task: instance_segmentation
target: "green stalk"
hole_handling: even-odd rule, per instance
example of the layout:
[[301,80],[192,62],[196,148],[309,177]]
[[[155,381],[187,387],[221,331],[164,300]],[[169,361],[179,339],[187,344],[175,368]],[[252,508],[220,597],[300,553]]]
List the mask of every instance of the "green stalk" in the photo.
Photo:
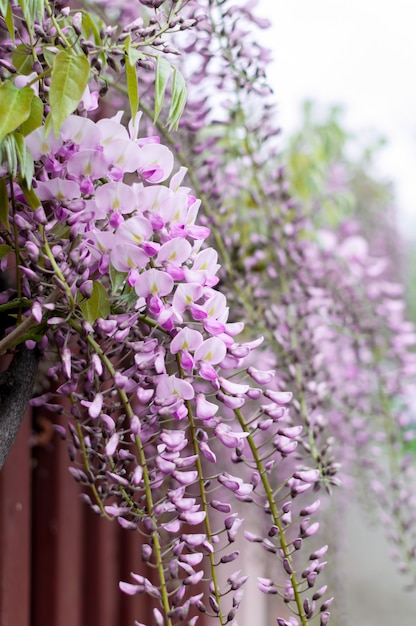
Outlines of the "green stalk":
[[250,431],[247,427],[243,415],[239,409],[235,409],[234,413],[243,431],[248,434],[247,441],[256,464],[266,495],[270,509],[273,522],[278,529],[279,538],[282,551],[292,570],[292,574],[289,575],[294,594],[294,599],[297,609],[297,613],[301,621],[301,626],[307,626],[307,619],[304,611],[299,588],[301,584],[297,581],[294,569],[292,566],[291,553],[285,537],[283,526],[280,520],[272,489],[267,477],[267,473],[262,461],[258,453],[258,449]]
[[[169,597],[163,564],[162,551],[158,531],[154,530],[152,533],[152,538],[156,561],[156,565],[160,582],[160,589],[162,597],[162,603],[167,623],[167,626],[172,626],[172,622],[169,616],[170,608]],[[136,435],[135,438],[136,447],[139,454],[139,458],[143,471],[143,478],[145,486],[145,491],[150,514],[154,523],[153,514],[154,504],[147,464],[147,460],[144,451],[142,443],[138,435]]]
[[65,278],[62,273],[60,268],[56,261],[54,256],[50,248],[49,243],[46,238],[43,226],[40,226],[40,232],[43,237],[44,241],[44,245],[45,253],[48,258],[55,273],[58,278],[65,287],[65,291],[71,306],[71,311],[75,310],[76,304],[72,294],[71,290]]
[[[14,250],[16,263],[16,279],[17,299],[20,300],[22,299],[22,284],[21,286],[22,275],[20,267],[21,262],[21,258],[18,238],[19,234],[18,228],[15,219],[13,219],[14,246]],[[9,179],[10,195],[13,214],[14,218],[16,214],[16,208],[13,185],[13,179],[10,174]],[[20,324],[22,317],[22,312],[20,306],[17,313],[17,323]]]
[[6,353],[8,349],[21,342],[21,341],[32,327],[36,325],[37,323],[31,314],[30,316],[24,319],[22,323],[15,328],[7,335],[0,341],[0,356]]
[[[6,354],[7,350],[22,342],[31,329],[39,323],[34,319],[33,315],[29,315],[28,317],[24,318],[22,322],[0,341],[0,355]],[[56,302],[59,298],[62,292],[58,289],[55,289],[46,300],[45,303],[49,304]],[[6,307],[8,305],[2,305]]]
[[[209,517],[209,508],[204,485],[204,478],[196,434],[196,427],[190,402],[189,399],[186,403],[188,413],[189,425],[194,453],[197,457],[196,462],[196,466],[198,474],[198,482],[202,504],[203,511],[205,512],[205,518],[204,523],[207,536],[210,540],[213,535],[211,529]],[[220,622],[221,626],[225,626],[226,622],[226,618],[222,614],[220,597],[221,597],[217,578],[213,553],[209,552],[209,557],[211,578],[214,588],[215,598],[219,608],[218,618]]]
[[32,301],[27,298],[23,297],[19,299],[11,301],[8,302],[0,305],[0,313],[18,308],[24,308],[22,307],[29,308],[33,304]]
[[[204,475],[197,441],[195,420],[193,414],[191,402],[187,399],[186,404],[188,413],[189,425],[194,453],[196,457],[196,465],[198,476],[198,482],[202,505],[205,516],[204,523],[207,536],[211,541],[212,534],[209,517],[209,508],[204,485]],[[226,622],[221,610],[221,603],[220,598],[221,596],[217,579],[214,558],[214,554],[209,551],[209,557],[211,578],[214,588],[215,598],[220,610],[218,616],[221,626],[225,626]],[[180,377],[184,379],[185,375],[179,359],[179,355],[177,355],[176,360]]]
[[[91,470],[86,449],[82,431],[79,421],[77,419],[76,424],[77,433],[80,443],[83,460],[84,465],[87,471]],[[98,493],[98,491],[94,483],[90,485],[96,502],[100,509],[102,514],[107,520],[111,521],[112,519],[106,512],[102,501]],[[73,394],[70,394],[71,403],[75,403],[73,399]]]
[[46,11],[54,26],[59,36],[66,47],[66,48],[70,50],[73,49],[73,46],[66,36],[63,32],[60,26],[58,21],[56,19],[48,1],[49,0],[45,0],[45,5]]
[[[163,564],[161,544],[158,531],[155,529],[152,533],[152,539],[153,543],[157,569],[160,583],[160,590],[162,598],[162,605],[164,610],[167,626],[173,626],[169,614],[170,610],[169,597]],[[143,470],[143,478],[146,496],[149,509],[149,514],[156,527],[156,521],[153,515],[154,505],[153,497],[145,452],[140,437],[136,434],[135,442],[139,457],[139,461]],[[89,333],[86,337],[87,343],[99,357],[113,379],[116,372],[114,367],[110,360],[104,353],[100,346]],[[135,415],[127,395],[124,390],[114,385],[127,416],[131,420]],[[76,322],[70,321],[71,326],[81,335],[83,330]],[[135,505],[122,487],[121,489],[123,495],[129,503],[138,511]],[[142,510],[139,515],[143,515]]]

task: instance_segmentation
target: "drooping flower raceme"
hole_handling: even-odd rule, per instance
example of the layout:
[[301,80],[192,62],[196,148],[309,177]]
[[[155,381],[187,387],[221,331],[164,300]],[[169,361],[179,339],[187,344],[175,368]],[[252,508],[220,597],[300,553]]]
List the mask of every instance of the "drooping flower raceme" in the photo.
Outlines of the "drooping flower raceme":
[[[233,563],[239,552],[232,547],[241,523],[239,508],[254,504],[265,512],[266,536],[259,541],[264,549],[275,554],[287,581],[283,594],[304,625],[316,612],[304,608],[302,593],[310,588],[298,580],[294,558],[304,540],[316,533],[317,525],[305,519],[292,537],[284,538],[291,500],[308,491],[319,478],[293,463],[282,462],[296,450],[301,427],[293,423],[287,405],[292,398],[273,378],[273,372],[247,367],[246,361],[262,340],[237,342],[235,337],[244,330],[242,322],[230,321],[227,299],[218,289],[218,254],[204,242],[211,231],[197,222],[200,203],[182,183],[186,170],[182,168],[172,176],[173,154],[155,138],[137,139],[137,124],[123,128],[120,115],[96,123],[71,114],[57,136],[46,135],[42,126],[26,138],[36,165],[33,200],[39,205],[33,212],[17,182],[13,187],[14,219],[19,224],[24,296],[34,301],[27,315],[46,330],[40,346],[52,360],[59,356],[60,366],[52,362],[49,373],[57,393],[70,398],[72,419],[69,425],[71,456],[76,459],[70,473],[92,491],[90,503],[99,514],[116,519],[123,528],[144,532],[148,542],[143,552],[145,562],[155,566],[159,578],[156,585],[139,573],[133,575],[134,582],[123,581],[120,588],[127,593],[146,593],[155,600],[154,614],[157,624],[195,623],[195,610],[215,615],[222,625],[232,622],[240,602],[245,579],[232,572],[226,584],[216,576],[217,566]],[[53,390],[32,401],[36,405],[53,405]],[[204,578],[211,581],[205,597],[192,588]],[[258,585],[263,592],[275,593],[281,573],[268,585]],[[279,505],[274,503],[275,475],[280,481]],[[320,572],[319,560],[312,561],[310,581]],[[221,597],[229,590],[234,596],[227,609]]]
[[[278,626],[305,624],[319,615],[322,626],[329,622],[326,586],[317,585],[328,546],[310,545],[319,537],[317,489],[338,484],[339,465],[363,465],[382,506],[383,524],[396,517],[394,540],[407,560],[414,561],[408,456],[401,456],[412,431],[404,401],[407,379],[414,374],[414,360],[407,347],[415,340],[391,286],[373,278],[379,274],[366,256],[365,246],[342,235],[327,253],[308,235],[314,231],[303,207],[294,205],[281,169],[277,167],[272,104],[263,72],[268,56],[253,37],[253,27],[266,25],[249,13],[256,2],[142,0],[140,4],[105,1],[106,14],[116,16],[117,27],[58,4],[34,3],[50,10],[34,35],[27,37],[24,3],[10,3],[21,52],[9,56],[28,76],[10,76],[6,59],[15,44],[2,38],[1,89],[29,85],[40,99],[35,102],[56,114],[51,93],[62,95],[51,79],[61,58],[69,69],[76,62],[90,67],[91,89],[105,87],[124,76],[116,73],[121,58],[130,71],[126,84],[133,115],[135,71],[140,84],[140,105],[147,114],[161,97],[161,79],[152,85],[155,55],[173,51],[164,40],[167,33],[199,25],[186,41],[183,68],[176,56],[175,81],[166,90],[174,100],[174,85],[179,86],[177,69],[188,75],[188,106],[176,134],[162,133],[190,169],[196,196],[204,197],[204,215],[199,216],[199,202],[183,184],[184,169],[171,176],[174,158],[158,137],[138,137],[139,113],[127,129],[121,123],[121,114],[97,122],[71,114],[57,131],[46,134],[43,126],[24,139],[16,122],[19,157],[2,166],[2,198],[8,193],[10,202],[9,229],[2,227],[2,251],[12,249],[18,265],[17,290],[6,290],[1,296],[6,310],[17,309],[18,328],[28,328],[26,345],[46,351],[52,390],[32,402],[59,411],[62,395],[69,398],[72,418],[68,425],[72,475],[90,490],[87,498],[98,513],[117,521],[127,531],[137,530],[146,537],[141,557],[156,571],[148,580],[141,570],[120,584],[124,593],[146,593],[153,604],[153,620],[157,625],[196,622],[197,610],[234,625],[246,577],[240,573],[236,544],[239,535],[272,557],[278,566],[257,580],[260,591],[283,600]],[[373,458],[380,448],[372,443],[386,441],[383,429],[388,422],[392,477]],[[17,165],[23,169],[23,141],[35,161],[34,192]],[[77,111],[83,115],[96,108],[98,93],[86,87]],[[210,125],[223,93],[222,122]],[[213,228],[218,252],[207,245],[208,225]],[[240,344],[236,337],[244,331],[240,319],[251,320]],[[29,124],[40,124],[35,105]],[[266,338],[260,354],[258,333]],[[256,511],[253,527],[247,507]],[[89,17],[96,28],[93,42]]]

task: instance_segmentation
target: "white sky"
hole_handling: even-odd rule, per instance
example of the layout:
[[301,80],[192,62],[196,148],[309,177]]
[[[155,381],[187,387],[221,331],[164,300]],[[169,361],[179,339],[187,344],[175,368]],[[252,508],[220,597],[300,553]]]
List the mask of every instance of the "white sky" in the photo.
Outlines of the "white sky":
[[260,0],[255,13],[270,19],[274,25],[271,30],[262,32],[262,43],[273,50],[274,61],[269,71],[269,79],[274,88],[279,107],[279,121],[284,133],[292,131],[299,122],[300,103],[307,98],[324,105],[345,104],[345,120],[347,128],[358,132],[372,130],[389,140],[380,157],[380,171],[394,182],[403,233],[410,238],[416,237],[416,0],[275,0]]

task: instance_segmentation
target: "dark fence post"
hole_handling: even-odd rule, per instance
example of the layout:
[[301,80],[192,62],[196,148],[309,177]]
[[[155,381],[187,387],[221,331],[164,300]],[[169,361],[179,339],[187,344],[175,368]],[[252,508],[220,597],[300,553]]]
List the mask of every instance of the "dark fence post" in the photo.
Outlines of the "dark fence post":
[[9,456],[0,473],[0,626],[30,626],[30,594],[31,552],[30,548],[31,534],[31,460],[30,439],[31,433],[30,410],[28,410]]

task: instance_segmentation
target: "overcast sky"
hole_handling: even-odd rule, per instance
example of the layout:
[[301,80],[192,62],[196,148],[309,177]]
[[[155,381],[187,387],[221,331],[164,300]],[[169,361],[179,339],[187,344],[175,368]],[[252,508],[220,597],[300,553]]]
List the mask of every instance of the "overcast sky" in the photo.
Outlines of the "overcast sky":
[[345,104],[347,127],[360,132],[372,129],[388,140],[388,147],[384,148],[380,156],[380,171],[394,180],[403,233],[416,235],[416,0],[276,0],[260,0],[255,13],[269,17],[273,24],[272,30],[261,34],[265,44],[273,50],[274,61],[270,69],[269,79],[274,88],[279,107],[279,120],[284,132],[291,132],[299,122],[300,103],[306,99],[312,99],[323,105]]

